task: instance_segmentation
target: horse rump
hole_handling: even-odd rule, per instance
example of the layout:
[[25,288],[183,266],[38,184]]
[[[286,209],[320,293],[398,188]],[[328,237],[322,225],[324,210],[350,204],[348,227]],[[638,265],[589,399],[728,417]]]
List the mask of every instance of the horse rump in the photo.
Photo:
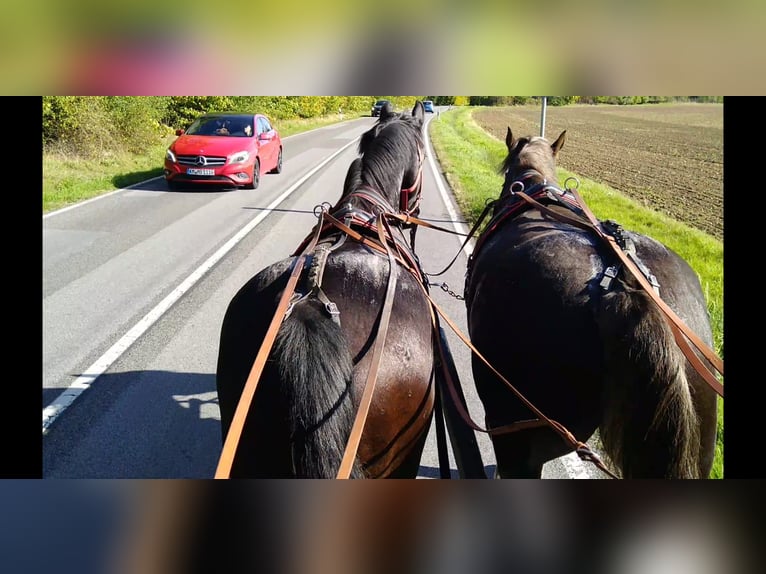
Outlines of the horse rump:
[[[283,323],[275,340],[274,361],[289,407],[288,419],[293,467],[297,476],[316,478],[334,478],[338,471],[356,414],[352,398],[352,382],[353,360],[350,354],[347,341],[339,325],[332,320],[319,300],[310,298],[295,305],[290,315]],[[355,460],[351,478],[361,478],[363,474],[359,462]]]
[[[351,393],[352,360],[344,334],[316,299],[308,298],[296,303],[281,324],[262,373],[242,431],[231,471],[231,478],[334,478],[340,465],[355,413]],[[260,273],[241,289],[229,305],[222,325],[216,379],[223,439],[227,436],[252,366],[276,309],[274,304],[284,286],[282,281],[274,280],[287,266],[274,265]],[[362,477],[356,461],[350,476]]]
[[600,437],[607,455],[619,469],[623,477],[686,478],[701,478],[699,426],[686,369],[686,359],[675,341],[672,330],[662,312],[648,294],[632,278],[615,280],[613,288],[602,296],[596,318],[605,347],[604,406],[604,419],[600,428]]

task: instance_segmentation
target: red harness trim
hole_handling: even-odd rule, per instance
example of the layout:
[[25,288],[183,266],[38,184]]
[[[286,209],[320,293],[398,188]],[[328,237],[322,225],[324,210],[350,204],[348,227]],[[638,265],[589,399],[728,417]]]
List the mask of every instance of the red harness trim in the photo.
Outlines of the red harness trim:
[[[480,248],[485,242],[504,221],[522,211],[530,208],[529,204],[520,200],[515,201],[511,200],[502,207],[501,211],[494,216],[487,226],[487,228],[482,234],[474,249],[474,253],[478,253]],[[564,202],[579,210],[581,209],[579,202],[565,190],[564,194],[558,194],[558,198]],[[539,200],[548,196],[548,189],[555,186],[543,185],[540,190],[533,193],[530,197],[536,200]]]
[[[413,184],[409,187],[401,190],[400,201],[400,211],[406,215],[410,215],[417,212],[421,198],[423,164],[425,159],[422,148],[418,147],[419,159],[418,173]],[[410,208],[410,194],[414,191],[415,193],[415,198],[414,205]]]

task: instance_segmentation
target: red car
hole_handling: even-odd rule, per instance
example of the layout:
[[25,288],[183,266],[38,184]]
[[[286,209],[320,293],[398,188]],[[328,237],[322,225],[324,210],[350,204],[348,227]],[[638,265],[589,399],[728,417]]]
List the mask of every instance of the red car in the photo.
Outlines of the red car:
[[177,189],[189,184],[197,184],[254,189],[258,187],[261,175],[268,173],[278,173],[282,172],[283,150],[280,135],[264,114],[217,112],[203,115],[194,121],[187,130],[176,130],[178,137],[165,152],[164,175],[169,189]]

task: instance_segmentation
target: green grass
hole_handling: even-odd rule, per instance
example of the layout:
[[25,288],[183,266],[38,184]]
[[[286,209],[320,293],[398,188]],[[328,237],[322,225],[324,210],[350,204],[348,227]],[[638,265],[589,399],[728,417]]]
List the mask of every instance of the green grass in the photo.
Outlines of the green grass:
[[43,154],[43,214],[55,210],[161,175],[163,171],[162,165],[166,144],[160,143],[140,155],[123,152],[104,153],[100,158],[85,158],[60,150],[50,151]]
[[[580,181],[578,191],[598,219],[613,219],[627,229],[653,237],[675,251],[697,271],[706,297],[714,336],[714,350],[723,359],[723,243],[704,233],[639,205],[615,190],[559,168],[558,174],[561,184],[572,175]],[[455,193],[458,204],[470,225],[476,221],[484,208],[486,201],[498,197],[504,180],[497,170],[507,152],[505,144],[482,130],[471,118],[471,108],[454,108],[430,123],[430,135],[435,151],[446,177]],[[718,432],[715,460],[710,477],[723,479],[723,402],[719,397]]]

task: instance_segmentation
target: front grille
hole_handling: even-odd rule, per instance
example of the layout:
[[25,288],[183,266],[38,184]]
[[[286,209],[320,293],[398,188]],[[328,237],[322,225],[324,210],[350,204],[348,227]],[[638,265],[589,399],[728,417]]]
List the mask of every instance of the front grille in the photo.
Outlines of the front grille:
[[[198,167],[219,167],[225,165],[226,161],[226,157],[216,156],[181,155],[177,156],[178,164]],[[199,158],[204,158],[204,162],[200,164]]]

